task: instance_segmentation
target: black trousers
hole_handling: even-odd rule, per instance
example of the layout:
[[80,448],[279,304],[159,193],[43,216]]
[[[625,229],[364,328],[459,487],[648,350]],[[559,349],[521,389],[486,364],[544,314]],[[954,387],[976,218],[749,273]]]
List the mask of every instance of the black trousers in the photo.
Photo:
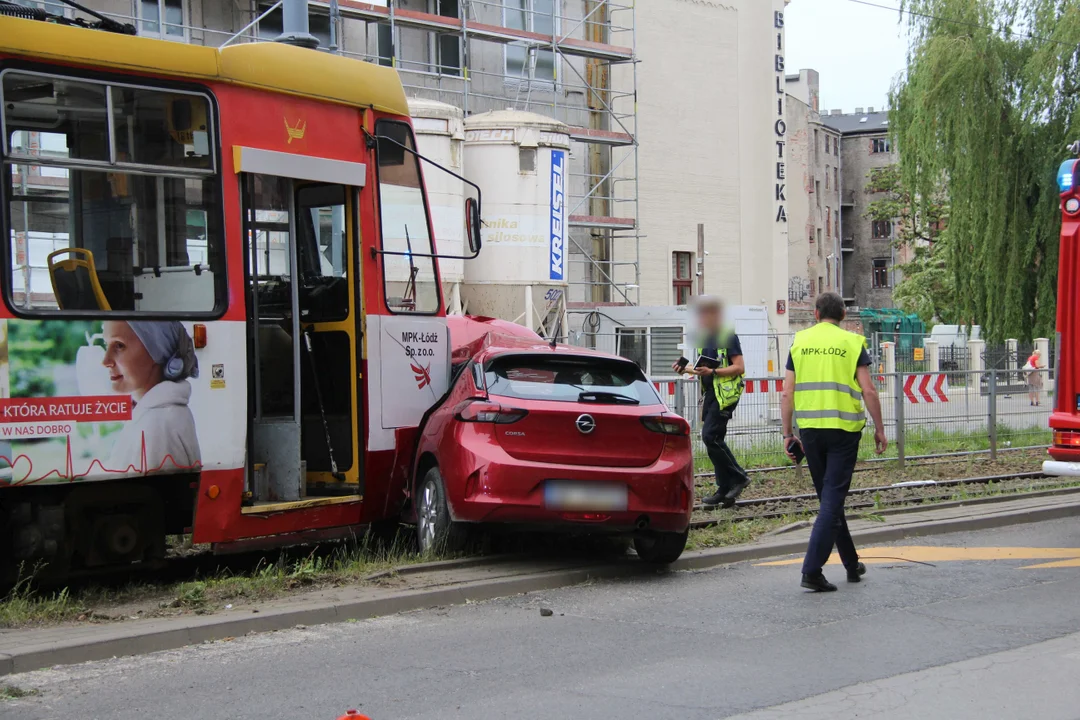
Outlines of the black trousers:
[[799,434],[819,502],[819,513],[815,521],[801,572],[808,574],[820,572],[835,546],[845,567],[854,568],[858,562],[858,555],[847,525],[844,508],[858,454],[861,433],[834,429],[803,429]]
[[737,484],[747,480],[747,474],[739,464],[725,441],[728,423],[732,416],[734,406],[721,410],[718,403],[704,399],[702,439],[709,457],[714,466],[717,487],[721,494],[726,494]]

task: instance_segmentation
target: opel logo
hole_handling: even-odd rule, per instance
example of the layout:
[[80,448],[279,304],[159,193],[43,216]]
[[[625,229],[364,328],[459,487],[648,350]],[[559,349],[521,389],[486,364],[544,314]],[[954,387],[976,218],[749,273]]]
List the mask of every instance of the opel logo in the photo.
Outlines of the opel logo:
[[595,429],[596,425],[592,416],[587,414],[582,414],[576,419],[575,424],[578,430],[583,434],[591,434]]

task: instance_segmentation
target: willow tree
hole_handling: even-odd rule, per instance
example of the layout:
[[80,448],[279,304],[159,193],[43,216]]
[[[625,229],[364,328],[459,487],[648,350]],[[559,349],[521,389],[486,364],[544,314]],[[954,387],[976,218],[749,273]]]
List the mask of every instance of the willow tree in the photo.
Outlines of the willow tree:
[[904,0],[903,9],[910,12],[910,41],[907,71],[893,88],[890,130],[899,149],[903,185],[914,189],[915,202],[929,202],[944,181],[948,189],[949,215],[943,255],[954,279],[961,321],[981,324],[988,338],[1047,336],[1054,331],[1059,216],[1055,172],[1066,155],[1066,144],[1080,138],[1080,124],[1076,115],[1080,86],[1080,0]]

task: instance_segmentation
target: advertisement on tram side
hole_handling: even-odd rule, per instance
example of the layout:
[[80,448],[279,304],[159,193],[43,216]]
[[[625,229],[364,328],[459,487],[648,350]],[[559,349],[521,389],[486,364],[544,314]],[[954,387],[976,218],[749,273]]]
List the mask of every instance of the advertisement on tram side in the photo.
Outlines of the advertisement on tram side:
[[[232,440],[242,441],[243,420],[223,426],[243,400],[244,374],[226,379],[226,363],[195,347],[191,324],[174,321],[74,321],[0,320],[0,486],[54,483],[178,472],[197,472],[208,465],[221,466],[222,437],[242,433]],[[235,376],[244,363],[237,361],[230,369]]]

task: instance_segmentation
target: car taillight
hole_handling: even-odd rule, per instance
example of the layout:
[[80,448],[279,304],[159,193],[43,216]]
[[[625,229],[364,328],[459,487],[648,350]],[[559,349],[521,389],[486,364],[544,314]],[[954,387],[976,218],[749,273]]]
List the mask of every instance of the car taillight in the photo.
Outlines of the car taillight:
[[641,421],[645,428],[651,431],[669,435],[687,436],[690,430],[688,423],[684,420],[676,416],[665,416],[652,416],[642,417]]
[[455,409],[455,419],[464,422],[490,423],[499,424],[510,424],[519,421],[528,414],[527,410],[502,406],[494,403],[470,400],[461,403]]
[[1080,432],[1070,431],[1055,431],[1053,434],[1053,445],[1063,447],[1073,447],[1080,448]]

